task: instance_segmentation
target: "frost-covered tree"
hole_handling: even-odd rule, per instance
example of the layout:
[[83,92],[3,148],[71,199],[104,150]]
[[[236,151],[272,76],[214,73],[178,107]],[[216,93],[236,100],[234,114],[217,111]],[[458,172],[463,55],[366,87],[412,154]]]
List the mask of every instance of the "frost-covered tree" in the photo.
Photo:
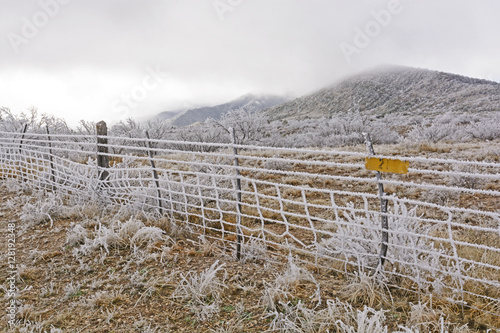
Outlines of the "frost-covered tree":
[[206,120],[208,125],[225,132],[229,138],[231,128],[235,129],[236,139],[237,143],[241,144],[246,143],[254,143],[261,139],[267,125],[267,122],[264,117],[253,110],[246,108],[242,108],[228,112],[219,119],[221,120],[210,119]]

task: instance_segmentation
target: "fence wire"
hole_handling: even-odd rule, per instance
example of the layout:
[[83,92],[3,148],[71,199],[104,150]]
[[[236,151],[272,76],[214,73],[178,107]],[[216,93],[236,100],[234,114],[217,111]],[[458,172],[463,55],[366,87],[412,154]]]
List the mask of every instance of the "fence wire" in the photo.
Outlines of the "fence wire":
[[[0,132],[0,178],[16,178],[38,189],[48,189],[83,202],[93,201],[163,216],[233,252],[239,235],[242,236],[241,257],[260,256],[264,261],[293,255],[299,260],[344,274],[373,270],[378,264],[382,237],[380,203],[375,174],[365,169],[366,154],[333,150],[297,149],[120,137],[106,137],[110,164],[106,181],[99,180],[102,167],[97,165],[97,136],[91,136]],[[417,293],[431,293],[456,304],[500,317],[500,163],[493,162],[389,156],[376,156],[410,161],[409,174],[384,174],[381,181],[385,188],[384,198],[388,201],[389,242],[381,277],[388,286]],[[238,149],[238,164],[234,163],[234,148]],[[238,177],[241,188],[236,187]]]

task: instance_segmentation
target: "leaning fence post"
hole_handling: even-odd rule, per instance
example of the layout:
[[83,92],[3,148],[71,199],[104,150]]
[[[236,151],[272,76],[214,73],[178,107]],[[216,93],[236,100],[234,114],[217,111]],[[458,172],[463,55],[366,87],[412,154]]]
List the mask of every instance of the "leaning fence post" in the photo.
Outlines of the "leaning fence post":
[[145,134],[147,138],[147,145],[149,149],[148,151],[150,159],[150,163],[153,171],[153,175],[157,191],[157,196],[158,204],[160,215],[164,216],[163,215],[162,201],[160,188],[159,184],[158,175],[153,157],[153,152],[149,134],[147,130],[145,130]]
[[[384,199],[384,188],[381,182],[381,173],[378,171],[376,171],[376,175],[378,187],[378,192],[381,204],[380,210],[381,212],[382,241],[379,256],[379,262],[377,268],[375,269],[375,273],[382,268],[387,254],[388,244],[388,220],[387,213],[388,203],[387,199]],[[368,151],[369,155],[371,156],[375,155],[373,146],[370,135],[369,133],[361,133],[363,134]]]
[[19,145],[19,174],[21,175],[21,179],[23,183],[25,181],[24,176],[24,174],[21,163],[22,155],[22,147],[26,131],[27,131],[28,126],[27,122],[23,127],[22,134]]
[[241,181],[240,177],[239,164],[238,153],[236,145],[236,136],[234,128],[229,128],[233,145],[234,163],[236,175],[236,184],[237,208],[236,226],[237,234],[237,246],[236,251],[237,259],[240,260],[241,258],[241,245],[242,241],[241,216],[242,212],[241,201],[242,203],[241,194]]
[[98,176],[99,180],[104,182],[108,179],[109,175],[108,169],[109,167],[108,143],[107,134],[107,124],[103,121],[101,121],[96,124],[97,142],[97,156]]
[[55,173],[53,161],[52,147],[50,134],[48,125],[46,125],[46,130],[48,142],[49,152],[49,159],[51,171],[52,187],[53,191],[54,190],[56,186],[54,185],[56,184],[55,177]]

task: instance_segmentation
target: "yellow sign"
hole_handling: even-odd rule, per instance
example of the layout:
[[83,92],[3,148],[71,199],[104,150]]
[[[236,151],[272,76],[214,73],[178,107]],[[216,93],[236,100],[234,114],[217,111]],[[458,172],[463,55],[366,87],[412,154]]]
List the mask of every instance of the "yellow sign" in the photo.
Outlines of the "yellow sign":
[[372,157],[370,158],[366,158],[365,166],[367,170],[403,174],[408,174],[409,162],[407,161],[396,160],[390,159],[385,159]]

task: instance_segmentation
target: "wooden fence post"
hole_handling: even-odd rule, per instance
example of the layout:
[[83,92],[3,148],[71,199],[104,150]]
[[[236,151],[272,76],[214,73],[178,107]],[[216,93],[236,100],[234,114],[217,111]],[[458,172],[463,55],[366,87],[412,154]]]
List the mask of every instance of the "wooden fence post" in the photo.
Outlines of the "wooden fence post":
[[108,145],[107,132],[107,124],[103,121],[101,121],[96,124],[97,142],[97,156],[98,176],[99,180],[104,182],[108,180],[109,175],[109,171],[107,170],[109,167],[109,161],[108,150],[107,143]]
[[55,173],[53,161],[52,148],[51,139],[48,125],[46,125],[46,130],[48,142],[49,152],[49,158],[51,171],[52,187],[53,191],[56,188],[55,183],[56,185],[55,177]]
[[150,163],[153,171],[153,175],[157,191],[157,196],[158,204],[160,215],[164,216],[163,215],[162,201],[158,175],[153,158],[153,152],[149,134],[147,130],[145,130],[145,132],[147,139],[147,145],[149,149],[148,151],[150,159]]
[[234,128],[230,128],[231,139],[233,144],[234,163],[236,174],[236,187],[237,193],[236,191],[237,201],[237,219],[236,223],[237,235],[237,246],[236,251],[237,259],[240,260],[241,258],[241,246],[243,239],[241,225],[241,220],[242,208],[241,201],[242,203],[241,190],[241,183],[239,167],[238,151],[236,145],[237,143],[236,138],[236,134]]
[[[388,244],[388,228],[389,230],[388,222],[388,218],[387,213],[388,203],[387,199],[383,199],[384,194],[385,196],[383,184],[381,182],[381,173],[378,171],[376,171],[376,175],[378,187],[378,192],[380,200],[381,205],[380,209],[381,215],[382,241],[379,256],[379,262],[377,267],[375,270],[375,274],[382,268],[387,254]],[[375,154],[373,146],[370,135],[369,133],[363,133],[368,152],[370,156],[376,155]]]

